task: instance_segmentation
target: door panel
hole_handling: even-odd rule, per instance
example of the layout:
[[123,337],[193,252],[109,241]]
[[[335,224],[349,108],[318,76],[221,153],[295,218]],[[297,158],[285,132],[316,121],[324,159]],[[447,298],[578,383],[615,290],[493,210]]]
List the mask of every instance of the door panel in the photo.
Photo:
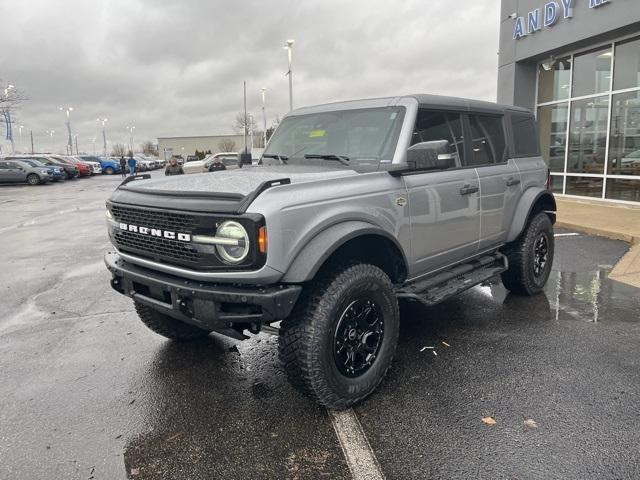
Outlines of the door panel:
[[521,189],[520,174],[513,160],[509,160],[506,164],[479,167],[476,169],[480,182],[481,222],[480,249],[488,248],[494,245],[498,245],[504,242],[519,199],[521,195]]
[[415,277],[475,254],[478,248],[480,228],[480,201],[479,190],[479,181],[475,169],[460,169],[456,170],[409,175],[404,177],[408,192],[411,221],[411,276]]

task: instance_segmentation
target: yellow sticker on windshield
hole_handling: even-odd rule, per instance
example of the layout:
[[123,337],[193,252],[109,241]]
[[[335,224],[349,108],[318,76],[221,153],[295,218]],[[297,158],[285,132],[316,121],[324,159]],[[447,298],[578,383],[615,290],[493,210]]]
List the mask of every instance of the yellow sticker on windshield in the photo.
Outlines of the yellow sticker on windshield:
[[311,130],[309,134],[309,138],[314,138],[323,137],[326,135],[326,131],[324,130]]

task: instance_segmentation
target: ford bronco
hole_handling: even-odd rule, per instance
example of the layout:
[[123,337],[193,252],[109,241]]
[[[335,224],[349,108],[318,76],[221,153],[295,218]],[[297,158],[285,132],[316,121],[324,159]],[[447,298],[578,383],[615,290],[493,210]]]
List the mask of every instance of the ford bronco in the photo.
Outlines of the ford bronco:
[[555,199],[549,189],[549,170],[540,155],[534,116],[528,110],[485,102],[428,95],[410,96],[343,102],[298,109],[288,114],[277,128],[258,163],[238,170],[156,179],[141,175],[125,180],[107,201],[108,231],[116,251],[105,256],[114,289],[132,298],[139,317],[150,329],[172,340],[192,340],[215,332],[239,339],[261,332],[279,334],[279,355],[290,380],[296,387],[322,405],[343,409],[365,398],[377,388],[392,362],[399,334],[399,300],[411,299],[429,306],[500,275],[505,287],[516,294],[533,295],[542,290],[550,273],[554,252]]

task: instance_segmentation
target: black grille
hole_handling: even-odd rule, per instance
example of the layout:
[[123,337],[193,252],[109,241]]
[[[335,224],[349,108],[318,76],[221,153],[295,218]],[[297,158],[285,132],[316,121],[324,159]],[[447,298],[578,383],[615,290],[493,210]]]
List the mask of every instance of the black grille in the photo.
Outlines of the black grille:
[[119,247],[125,251],[129,250],[135,252],[144,252],[145,256],[149,256],[152,258],[162,258],[182,264],[197,264],[201,259],[201,254],[194,248],[188,244],[178,241],[142,235],[127,231],[116,231],[115,236],[116,241]]
[[195,216],[187,214],[166,212],[162,211],[133,208],[111,205],[111,212],[115,219],[119,222],[140,226],[148,227],[185,233],[191,233],[198,225],[198,220]]

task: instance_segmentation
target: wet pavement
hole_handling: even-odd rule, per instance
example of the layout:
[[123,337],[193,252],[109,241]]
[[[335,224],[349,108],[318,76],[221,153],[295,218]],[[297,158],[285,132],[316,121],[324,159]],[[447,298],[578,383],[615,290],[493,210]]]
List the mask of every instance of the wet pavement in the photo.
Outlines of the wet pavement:
[[[0,186],[0,231],[5,245],[0,280],[3,302],[0,330],[0,479],[319,478],[351,478],[327,412],[293,391],[277,363],[276,337],[261,334],[243,343],[216,336],[191,345],[174,344],[148,331],[137,319],[129,300],[111,291],[101,256],[109,247],[104,224],[104,200],[119,181],[112,177],[98,177],[42,187]],[[386,478],[566,478],[640,478],[640,318],[640,290],[606,279],[608,273],[629,247],[622,242],[580,235],[557,237],[555,268],[544,294],[530,299],[508,295],[501,285],[484,285],[433,308],[404,304],[400,342],[395,364],[378,391],[355,410]],[[496,425],[483,424],[482,417],[493,417]]]

